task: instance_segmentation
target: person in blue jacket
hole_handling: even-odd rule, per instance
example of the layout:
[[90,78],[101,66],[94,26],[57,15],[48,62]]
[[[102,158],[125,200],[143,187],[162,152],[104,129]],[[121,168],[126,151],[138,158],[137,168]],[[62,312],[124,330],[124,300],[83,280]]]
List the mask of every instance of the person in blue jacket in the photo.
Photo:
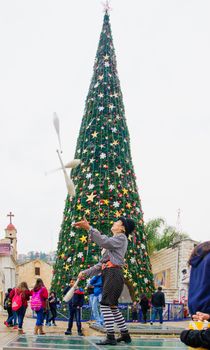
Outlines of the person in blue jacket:
[[98,276],[95,276],[91,279],[89,284],[94,287],[93,291],[92,306],[92,310],[93,316],[95,320],[97,325],[101,325],[103,324],[103,320],[101,315],[99,311],[99,304],[101,300],[102,296],[102,276],[100,275],[96,275]]
[[191,267],[189,287],[188,302],[189,309],[191,316],[199,312],[210,314],[210,240],[202,243],[195,247],[191,255],[189,260],[189,264]]
[[[69,307],[69,316],[68,327],[65,333],[65,335],[71,335],[72,333],[72,329],[74,317],[75,317],[76,321],[78,334],[79,336],[83,336],[81,325],[81,307],[83,306],[84,302],[84,290],[81,288],[76,288],[74,292],[74,296],[70,300],[68,303]],[[74,285],[76,280],[75,278],[71,278],[69,285],[64,289],[63,294],[65,295]]]
[[[193,251],[189,260],[189,263],[191,266],[190,280],[189,287],[188,304],[191,316],[194,321],[206,321],[210,322],[210,258],[210,240],[202,243],[195,247]],[[185,330],[181,332],[180,338],[183,343],[194,348],[201,348],[210,349],[210,328],[202,330]]]

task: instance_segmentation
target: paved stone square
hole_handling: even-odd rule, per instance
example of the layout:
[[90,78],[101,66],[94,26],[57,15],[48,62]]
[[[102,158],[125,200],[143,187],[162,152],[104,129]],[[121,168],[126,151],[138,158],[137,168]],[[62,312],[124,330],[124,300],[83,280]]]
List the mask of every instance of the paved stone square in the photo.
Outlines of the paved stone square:
[[[103,350],[107,349],[108,350],[113,349],[114,346],[98,346],[95,344],[98,340],[98,337],[79,337],[57,336],[51,335],[43,336],[23,335],[25,336],[20,336],[13,340],[3,347],[3,350],[9,350],[38,349],[36,350],[49,349],[54,350],[58,349],[62,350],[65,349],[72,350],[70,349],[85,350],[94,350],[99,349]],[[132,343],[130,344],[120,344],[114,347],[114,349],[118,350],[122,349],[131,350],[144,350],[142,349],[155,350],[160,349],[164,350],[173,349],[177,349],[181,350],[188,349],[177,339],[143,339],[133,338]]]
[[[17,331],[6,327],[3,322],[6,318],[6,314],[4,315],[0,314],[0,350],[19,349],[26,349],[30,350],[39,349],[59,349],[63,350],[64,349],[68,350],[72,349],[83,350],[101,349],[102,350],[106,349],[110,350],[114,347],[106,347],[96,346],[95,342],[100,339],[103,339],[104,335],[96,330],[89,327],[91,325],[87,322],[83,322],[82,326],[85,337],[77,337],[76,325],[73,326],[73,336],[63,336],[67,326],[67,322],[61,321],[57,321],[57,327],[44,327],[46,334],[45,336],[35,336],[33,335],[35,320],[29,317],[25,318],[23,327],[26,335],[18,337]],[[155,350],[161,349],[165,350],[170,349],[187,349],[179,340],[178,336],[172,338],[172,335],[155,335],[149,334],[145,335],[136,333],[134,329],[144,327],[145,331],[151,328],[150,324],[145,325],[137,324],[128,324],[134,334],[132,336],[132,342],[130,346],[123,344],[113,348],[118,350],[123,348],[127,350],[131,349],[134,350]],[[168,322],[164,324],[164,328],[173,327],[178,329],[187,327],[189,322]],[[154,327],[161,328],[157,323]]]

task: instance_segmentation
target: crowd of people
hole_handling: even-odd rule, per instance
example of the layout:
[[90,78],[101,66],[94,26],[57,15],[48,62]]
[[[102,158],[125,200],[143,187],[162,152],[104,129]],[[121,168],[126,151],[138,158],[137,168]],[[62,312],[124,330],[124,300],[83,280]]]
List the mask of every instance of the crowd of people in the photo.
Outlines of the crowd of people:
[[58,301],[56,297],[56,293],[52,292],[48,295],[48,292],[42,280],[43,279],[38,278],[32,290],[29,290],[28,286],[26,282],[22,282],[15,288],[9,288],[5,296],[4,303],[4,308],[8,314],[8,318],[4,323],[7,327],[11,327],[18,330],[18,334],[24,334],[23,325],[25,315],[28,305],[29,299],[31,308],[36,314],[36,322],[34,330],[34,334],[46,334],[43,330],[44,321],[46,320],[46,325],[50,326],[52,321],[52,325],[56,326],[55,321],[57,314],[57,307]]
[[[122,268],[124,264],[124,258],[127,250],[128,242],[128,236],[133,232],[135,225],[133,220],[121,217],[113,225],[111,229],[113,236],[109,237],[92,228],[86,218],[74,224],[75,227],[84,229],[89,232],[89,238],[102,248],[102,256],[99,262],[95,265],[79,273],[78,278],[82,280],[90,278],[88,285],[89,301],[92,308],[92,315],[97,325],[104,325],[106,332],[106,339],[95,344],[102,345],[115,345],[120,342],[131,343],[131,338],[125,320],[118,307],[118,301],[123,289],[124,281]],[[18,329],[18,334],[23,334],[23,321],[30,298],[31,309],[36,313],[36,322],[34,330],[34,334],[45,334],[43,330],[44,319],[47,325],[52,324],[56,326],[55,320],[57,315],[57,308],[58,300],[54,291],[49,294],[41,279],[37,279],[36,283],[33,289],[29,290],[27,283],[23,282],[16,288],[8,289],[4,302],[4,307],[8,313],[8,317],[4,325]],[[191,268],[189,291],[189,310],[194,321],[210,321],[210,299],[209,295],[210,283],[210,241],[198,245],[193,251],[189,260],[189,264]],[[145,294],[142,294],[139,301],[134,301],[132,305],[132,318],[133,322],[137,322],[139,318],[139,309],[141,308],[144,323],[146,323],[148,310],[152,307],[152,313],[150,324],[153,324],[157,316],[161,325],[163,322],[163,311],[165,307],[165,296],[160,286],[152,296],[150,301]],[[69,311],[69,318],[68,325],[65,335],[71,335],[74,318],[75,318],[77,327],[78,335],[83,336],[81,324],[81,309],[84,303],[84,289],[75,287],[73,297],[68,301]],[[181,333],[181,341],[190,346],[210,349],[210,328],[199,330],[186,330]],[[71,277],[69,285],[64,291],[64,296],[74,286],[76,279]],[[118,326],[121,334],[116,340],[115,335],[114,323]]]

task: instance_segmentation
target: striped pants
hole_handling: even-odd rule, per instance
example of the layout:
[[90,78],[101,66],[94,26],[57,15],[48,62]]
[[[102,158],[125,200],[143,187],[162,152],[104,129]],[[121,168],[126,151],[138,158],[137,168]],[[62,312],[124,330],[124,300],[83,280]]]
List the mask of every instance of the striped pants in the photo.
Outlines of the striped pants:
[[100,306],[102,315],[103,315],[105,327],[108,334],[114,334],[114,323],[116,323],[116,324],[122,333],[125,332],[127,332],[127,328],[126,326],[124,316],[123,318],[122,314],[116,306],[112,306],[102,305]]

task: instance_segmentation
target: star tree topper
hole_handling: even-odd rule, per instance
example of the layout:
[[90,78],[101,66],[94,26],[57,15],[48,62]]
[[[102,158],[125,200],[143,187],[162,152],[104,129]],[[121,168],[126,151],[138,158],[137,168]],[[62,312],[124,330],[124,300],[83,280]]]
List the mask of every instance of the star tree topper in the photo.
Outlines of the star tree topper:
[[112,9],[110,6],[109,0],[104,1],[106,2],[102,2],[102,4],[104,8],[104,12],[105,12],[109,13]]

